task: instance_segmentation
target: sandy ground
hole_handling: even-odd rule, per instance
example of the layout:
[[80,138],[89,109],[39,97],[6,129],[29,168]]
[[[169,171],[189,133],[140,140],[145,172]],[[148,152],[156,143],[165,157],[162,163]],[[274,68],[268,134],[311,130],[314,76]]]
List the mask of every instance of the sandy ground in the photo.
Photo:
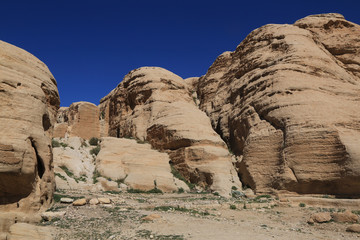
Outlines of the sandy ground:
[[[60,194],[72,197],[85,197],[89,199],[97,197],[107,197],[112,200],[112,204],[106,205],[88,205],[77,207],[57,202],[50,210],[55,211],[66,211],[66,216],[39,224],[50,229],[55,239],[161,239],[202,239],[206,240],[225,239],[308,239],[360,239],[360,234],[346,232],[346,227],[350,224],[333,222],[311,225],[307,224],[307,220],[312,213],[323,211],[342,211],[341,207],[333,208],[329,207],[323,208],[307,206],[300,208],[299,203],[283,202],[267,196],[254,199],[227,199],[209,194],[203,194],[175,193],[171,194],[107,193],[95,193],[67,192]],[[142,219],[149,215],[155,219],[149,221]]]

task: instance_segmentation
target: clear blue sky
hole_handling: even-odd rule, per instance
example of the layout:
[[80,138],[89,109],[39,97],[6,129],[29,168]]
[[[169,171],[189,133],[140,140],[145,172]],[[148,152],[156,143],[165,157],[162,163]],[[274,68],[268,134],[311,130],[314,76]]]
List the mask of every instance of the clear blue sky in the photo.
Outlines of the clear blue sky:
[[168,69],[184,78],[203,75],[218,55],[225,51],[233,51],[240,42],[254,29],[269,23],[292,23],[296,20],[311,14],[334,12],[342,13],[347,20],[360,24],[360,0],[326,1],[308,0],[298,1],[236,1],[220,0],[216,1],[176,0],[158,1],[154,0],[146,1],[139,0],[123,1],[61,0],[32,1],[2,0],[0,7],[0,39],[22,48],[35,55],[46,64],[57,80],[62,106],[68,106],[75,101],[88,101],[98,104],[100,99],[111,91],[130,70],[143,66],[158,66]]

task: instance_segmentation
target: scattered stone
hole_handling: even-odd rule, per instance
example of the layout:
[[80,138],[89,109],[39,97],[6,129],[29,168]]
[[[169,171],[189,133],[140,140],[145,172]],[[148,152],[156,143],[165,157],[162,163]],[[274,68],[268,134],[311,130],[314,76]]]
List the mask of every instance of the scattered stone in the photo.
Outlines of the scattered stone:
[[360,233],[360,224],[353,224],[346,228],[346,231],[349,232]]
[[359,217],[355,214],[348,210],[344,211],[346,212],[339,212],[333,213],[331,214],[332,218],[335,222],[348,223],[357,223],[359,219]]
[[157,214],[151,214],[144,217],[140,219],[142,220],[145,221],[153,221],[153,220],[161,218],[161,216]]
[[61,197],[60,202],[63,203],[69,204],[74,202],[74,199],[70,198],[62,198]]
[[94,198],[90,200],[89,203],[91,205],[95,205],[99,204],[99,200],[96,198]]
[[111,199],[107,198],[98,198],[99,203],[104,204],[110,204],[111,203]]
[[51,221],[51,220],[56,218],[60,218],[64,216],[66,212],[64,211],[60,211],[62,212],[43,212],[41,215],[42,219],[46,221]]
[[311,220],[314,222],[321,223],[329,222],[332,219],[330,213],[328,212],[318,212],[320,213],[315,213],[311,215],[310,220],[309,218],[308,223],[312,221]]
[[85,198],[81,198],[83,199],[78,199],[73,202],[73,206],[81,206],[86,205],[87,202]]

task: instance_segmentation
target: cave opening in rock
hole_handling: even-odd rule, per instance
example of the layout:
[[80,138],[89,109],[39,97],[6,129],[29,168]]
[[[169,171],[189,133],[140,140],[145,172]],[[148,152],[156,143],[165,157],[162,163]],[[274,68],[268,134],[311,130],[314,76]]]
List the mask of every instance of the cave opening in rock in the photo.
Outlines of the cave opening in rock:
[[31,144],[35,152],[37,161],[37,173],[40,178],[42,178],[43,175],[45,171],[45,168],[44,163],[42,159],[38,153],[38,152],[33,140],[31,138]]

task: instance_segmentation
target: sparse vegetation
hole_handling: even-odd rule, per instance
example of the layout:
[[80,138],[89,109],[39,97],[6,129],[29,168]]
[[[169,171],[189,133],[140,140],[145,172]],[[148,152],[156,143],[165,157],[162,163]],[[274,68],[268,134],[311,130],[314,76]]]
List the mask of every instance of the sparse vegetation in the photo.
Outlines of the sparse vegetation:
[[89,144],[92,146],[97,146],[99,143],[99,139],[95,137],[93,137],[89,140]]
[[148,194],[153,193],[160,194],[158,193],[162,194],[163,192],[161,190],[156,188],[146,191],[138,189],[131,189],[133,188],[127,190],[128,193],[144,193]]
[[181,194],[179,193],[184,193],[184,189],[182,187],[178,188],[177,194],[178,193]]
[[88,145],[84,139],[81,144],[81,147],[88,147]]
[[100,151],[100,146],[96,146],[96,147],[90,150],[90,154],[97,156]]
[[68,145],[67,143],[60,142],[61,147],[65,148],[69,146]]
[[232,204],[230,205],[230,209],[235,210],[237,209],[236,205]]
[[231,189],[236,191],[237,190],[239,189],[235,186],[231,186],[233,187]]
[[305,207],[307,205],[304,203],[299,203],[299,207]]
[[182,174],[171,165],[170,164],[171,168],[171,172],[175,178],[177,178],[182,181],[186,183],[190,189],[194,189],[195,188],[195,184],[188,182],[182,175]]
[[55,173],[55,176],[57,176],[63,180],[66,181],[66,177],[65,177],[59,173]]
[[93,184],[96,184],[98,182],[97,178],[102,176],[100,174],[96,169],[95,169],[93,173],[93,178],[92,176],[93,182]]
[[185,208],[177,206],[178,207],[168,206],[159,206],[154,208],[155,211],[174,211],[187,212],[191,214],[197,214],[201,216],[207,216],[211,214],[208,211],[202,212],[197,211],[197,210]]
[[60,144],[57,140],[53,139],[52,140],[52,146],[53,148],[60,147]]
[[74,178],[74,175],[66,166],[62,165],[64,166],[59,166],[69,177]]

